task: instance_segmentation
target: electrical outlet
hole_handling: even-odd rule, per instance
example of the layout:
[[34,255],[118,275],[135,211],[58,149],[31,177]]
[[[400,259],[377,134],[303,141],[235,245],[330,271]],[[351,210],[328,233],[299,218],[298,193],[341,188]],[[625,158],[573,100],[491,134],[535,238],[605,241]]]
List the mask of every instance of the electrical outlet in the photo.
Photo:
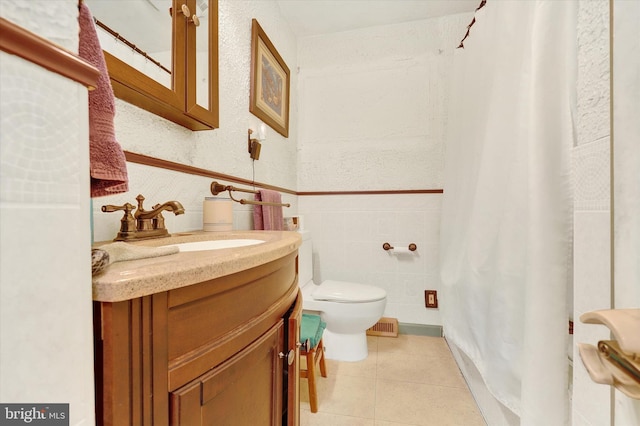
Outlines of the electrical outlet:
[[428,308],[438,308],[437,290],[425,290],[425,307]]

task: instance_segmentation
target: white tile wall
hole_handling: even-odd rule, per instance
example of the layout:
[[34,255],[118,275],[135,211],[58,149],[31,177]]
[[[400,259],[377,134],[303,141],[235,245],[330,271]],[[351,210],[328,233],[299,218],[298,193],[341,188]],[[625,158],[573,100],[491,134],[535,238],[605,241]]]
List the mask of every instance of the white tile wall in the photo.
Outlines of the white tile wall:
[[[299,41],[299,118],[298,191],[335,191],[419,189],[436,189],[442,186],[444,139],[450,70],[453,52],[472,17],[472,13],[304,38]],[[306,228],[312,231],[314,244],[315,281],[333,279],[369,283],[383,288],[389,293],[385,316],[394,317],[405,323],[441,325],[439,310],[424,308],[424,289],[439,290],[439,238],[441,194],[415,194],[411,195],[360,195],[300,196],[299,211],[305,218]],[[388,254],[381,248],[384,242],[403,247],[414,241],[418,246],[417,253],[403,256]]]
[[[169,212],[163,213],[166,227],[170,233],[182,232],[202,229],[202,215],[204,197],[213,197],[210,191],[211,182],[215,180],[222,184],[251,189],[250,185],[241,184],[142,165],[134,163],[127,163],[130,182],[135,182],[135,190],[127,193],[93,199],[93,218],[94,224],[93,237],[94,241],[105,241],[112,240],[118,232],[123,212],[103,213],[101,207],[108,204],[117,205],[122,205],[127,202],[136,205],[136,195],[141,194],[145,197],[144,206],[149,209],[156,204],[172,200],[179,201],[185,209],[185,214],[176,216]],[[233,229],[238,230],[250,230],[253,226],[253,206],[233,202]],[[297,197],[286,193],[282,193],[283,202],[292,204],[290,208],[284,208],[283,212],[284,216],[293,216],[297,210]],[[240,198],[253,199],[253,194],[236,192],[233,197]],[[218,196],[228,197],[227,192]]]
[[[70,403],[69,425],[94,424],[93,344],[90,237],[88,122],[88,93],[85,87],[3,51],[0,55],[0,97],[2,101],[0,114],[0,318],[0,400],[4,403]],[[77,4],[67,4],[66,13],[77,11]]]
[[[640,20],[640,3],[636,1],[614,1],[614,72],[615,80],[613,97],[614,101],[613,121],[614,131],[614,186],[615,260],[614,264],[615,276],[615,308],[640,308],[640,152],[637,145],[640,138],[640,122],[637,118],[640,107],[640,40],[637,36],[637,25]],[[615,425],[640,424],[640,400],[633,400],[616,390],[615,415]]]
[[[314,259],[314,279],[317,283],[329,279],[366,283],[384,288],[388,295],[385,316],[398,318],[400,322],[420,324],[442,325],[438,309],[425,309],[424,304],[424,289],[439,290],[439,228],[442,194],[403,194],[399,195],[355,195],[299,196],[299,213],[304,216],[305,229],[312,232]],[[418,248],[414,254],[392,254],[381,247],[386,242],[399,247],[408,247],[409,243],[416,243]]]
[[610,387],[593,383],[579,358],[576,343],[597,344],[598,340],[609,336],[604,327],[582,324],[578,318],[583,312],[611,308],[610,251],[611,240],[610,231],[610,138],[609,106],[610,102],[609,83],[610,73],[609,64],[609,2],[604,0],[579,2],[578,27],[577,125],[577,140],[573,153],[574,205],[574,328],[572,418],[575,425],[609,425],[611,416]]
[[610,211],[610,194],[611,194],[609,182],[611,149],[610,151],[610,139],[608,136],[596,140],[590,143],[583,143],[573,148],[572,157],[572,171],[574,186],[574,209],[577,211]]
[[[579,211],[574,214],[575,227],[574,280],[576,288],[574,294],[574,343],[585,343],[596,345],[599,340],[609,339],[609,330],[603,326],[582,324],[579,319],[582,314],[590,311],[610,308],[611,299],[610,280],[610,253],[609,235],[610,211]],[[574,345],[573,356],[573,411],[577,424],[594,425],[609,425],[610,415],[610,387],[594,383],[590,378],[579,356],[577,345]],[[585,423],[580,423],[580,418]]]
[[614,73],[615,77],[614,94],[614,159],[615,175],[614,179],[615,225],[615,240],[616,308],[640,307],[640,151],[639,147],[640,135],[640,121],[637,116],[640,105],[640,38],[632,36],[640,19],[640,3],[632,1],[615,1],[614,36]]

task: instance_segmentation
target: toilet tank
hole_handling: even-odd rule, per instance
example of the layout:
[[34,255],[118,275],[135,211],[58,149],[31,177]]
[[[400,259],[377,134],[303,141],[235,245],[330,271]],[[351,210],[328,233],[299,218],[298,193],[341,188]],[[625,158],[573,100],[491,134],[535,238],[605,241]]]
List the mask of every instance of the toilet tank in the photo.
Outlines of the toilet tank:
[[300,287],[304,286],[307,283],[312,280],[313,276],[312,249],[311,231],[302,230],[297,232],[301,233],[302,243],[298,250],[298,274],[299,272],[298,282]]

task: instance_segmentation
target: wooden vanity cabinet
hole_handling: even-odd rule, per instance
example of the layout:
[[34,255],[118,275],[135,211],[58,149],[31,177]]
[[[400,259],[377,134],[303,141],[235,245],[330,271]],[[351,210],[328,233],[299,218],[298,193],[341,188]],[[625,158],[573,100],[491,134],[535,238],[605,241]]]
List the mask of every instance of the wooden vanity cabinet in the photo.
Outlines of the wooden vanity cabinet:
[[299,324],[302,310],[297,281],[297,252],[275,261],[231,275],[172,290],[121,302],[95,302],[96,396],[97,423],[103,425],[227,425],[231,426],[256,425],[299,425]]

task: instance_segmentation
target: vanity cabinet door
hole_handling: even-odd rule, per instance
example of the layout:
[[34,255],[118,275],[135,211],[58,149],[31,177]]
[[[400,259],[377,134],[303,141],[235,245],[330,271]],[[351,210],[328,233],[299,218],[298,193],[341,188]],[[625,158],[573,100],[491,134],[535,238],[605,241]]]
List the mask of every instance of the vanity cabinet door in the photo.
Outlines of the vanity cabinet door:
[[284,321],[281,320],[265,334],[231,358],[195,380],[180,388],[170,394],[171,412],[171,424],[191,426],[195,425],[228,426],[257,425],[280,425],[282,421],[283,363],[279,355],[284,345]]
[[167,329],[167,292],[119,302],[94,302],[94,337],[96,401],[96,424],[102,426],[159,426],[168,424],[168,390]]

